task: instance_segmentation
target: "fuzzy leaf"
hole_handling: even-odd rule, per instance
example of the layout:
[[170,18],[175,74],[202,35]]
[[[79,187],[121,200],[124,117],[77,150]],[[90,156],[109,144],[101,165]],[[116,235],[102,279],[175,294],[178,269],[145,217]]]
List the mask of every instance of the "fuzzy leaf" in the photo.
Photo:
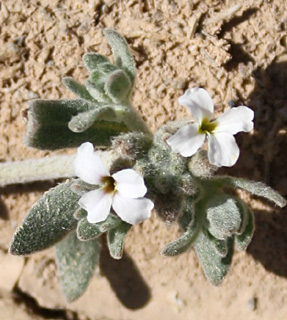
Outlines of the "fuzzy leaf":
[[203,229],[198,235],[194,243],[194,247],[203,270],[206,277],[210,282],[212,284],[217,286],[221,284],[230,267],[233,253],[233,238],[227,238],[228,244],[228,253],[226,257],[222,257],[215,248],[214,244],[206,233]]
[[[205,212],[202,212],[201,201],[197,201],[195,205],[195,210],[193,210],[193,199],[186,199],[183,214],[180,220],[180,223],[186,232],[182,236],[174,241],[169,243],[162,249],[161,254],[165,256],[174,256],[182,253],[189,249],[197,237],[200,226],[199,219]],[[187,224],[187,223],[193,215],[192,222]],[[183,218],[184,215],[188,218]]]
[[79,221],[77,228],[77,236],[79,240],[84,241],[88,241],[97,238],[104,233],[100,230],[100,229],[98,224],[93,224],[88,222],[87,218],[85,217]]
[[209,222],[209,226],[208,230],[215,238],[223,240],[229,236],[230,236],[239,230],[242,222],[241,212],[237,206],[236,202],[233,198],[222,193],[216,193],[211,200],[210,199],[207,205],[207,219]]
[[116,119],[116,115],[114,111],[111,107],[102,107],[95,109],[80,113],[72,118],[69,123],[68,126],[70,130],[76,133],[82,132],[88,129],[93,125],[96,120],[107,120],[107,121]]
[[242,178],[232,177],[219,177],[214,180],[222,184],[223,187],[239,188],[247,191],[254,195],[262,197],[267,199],[273,202],[277,205],[282,208],[282,207],[286,206],[287,202],[285,198],[281,196],[278,192],[274,190],[270,187],[261,182],[256,182],[247,180]]
[[174,241],[169,243],[162,249],[161,254],[165,256],[174,256],[182,253],[189,249],[192,244],[196,238],[198,229],[196,226],[191,226],[181,237]]
[[80,207],[77,211],[75,211],[74,215],[73,215],[75,219],[79,221],[87,217],[87,213],[86,210],[85,210]]
[[253,212],[249,209],[247,207],[246,213],[247,219],[247,223],[245,229],[240,235],[236,235],[235,238],[235,246],[238,251],[241,251],[246,250],[253,236],[254,231],[255,227],[254,222],[254,217]]
[[79,205],[78,204],[79,196],[72,192],[70,188],[72,182],[71,181],[59,185],[45,193],[33,206],[29,211],[22,224],[17,230],[13,237],[12,243],[10,249],[10,253],[16,255],[25,255],[48,248],[61,240],[68,233],[76,228],[77,221],[73,216],[74,212],[78,209]]
[[223,240],[216,239],[216,238],[212,236],[208,231],[207,233],[208,235],[210,240],[211,240],[213,244],[215,249],[220,256],[225,258],[228,252],[228,238],[227,238]]
[[87,80],[86,80],[85,84],[88,91],[94,99],[100,102],[101,103],[110,103],[111,101],[109,97],[106,93],[104,89],[104,82],[102,83],[98,83],[96,84],[89,79]]
[[129,78],[123,70],[118,70],[109,75],[105,84],[105,90],[114,103],[118,103],[122,102],[128,99],[130,93],[132,88],[132,86]]
[[88,100],[93,100],[93,98],[89,93],[85,86],[79,83],[72,78],[70,77],[64,77],[62,80],[62,82],[66,88],[73,92],[74,93],[80,98]]
[[133,84],[136,72],[136,69],[134,60],[129,50],[128,45],[125,39],[119,34],[113,30],[109,29],[105,29],[104,34],[106,38],[112,49],[112,50],[116,64],[126,72],[129,77],[131,81],[131,84]]
[[79,240],[84,241],[90,240],[98,237],[102,234],[110,230],[115,228],[120,225],[121,221],[122,222],[120,218],[113,214],[109,214],[109,215],[105,221],[98,223],[93,224],[88,222],[86,216],[84,216],[78,224],[77,231],[77,235],[79,239]]
[[71,185],[71,190],[78,195],[81,196],[90,191],[94,190],[96,188],[95,185],[92,185],[87,183],[80,179],[74,179],[72,184]]
[[107,75],[112,73],[117,70],[119,70],[119,67],[111,63],[104,63],[100,65],[99,64],[98,70]]
[[35,100],[30,102],[28,112],[28,121],[27,132],[25,137],[25,141],[28,146],[40,149],[49,150],[53,150],[71,147],[77,147],[84,142],[88,141],[97,146],[109,146],[111,143],[111,138],[123,132],[129,131],[125,125],[121,123],[102,121],[104,120],[97,121],[87,130],[81,133],[74,133],[67,127],[70,120],[79,113],[97,108],[98,106],[88,100]]
[[99,65],[109,62],[109,60],[105,57],[99,54],[95,53],[86,53],[85,55],[84,53],[83,59],[85,67],[91,72],[92,71],[98,69]]
[[131,225],[122,221],[117,227],[107,232],[107,241],[110,254],[114,259],[119,259],[122,257],[125,238],[128,232],[131,227]]
[[61,283],[65,295],[69,301],[74,301],[82,295],[86,289],[91,278],[92,278],[95,268],[99,261],[99,257],[100,245],[97,239],[95,240],[84,242],[78,240],[75,232],[73,232],[56,245],[56,260]]
[[121,224],[122,220],[117,216],[113,214],[109,214],[109,215],[106,220],[98,224],[101,232],[106,232],[117,227]]

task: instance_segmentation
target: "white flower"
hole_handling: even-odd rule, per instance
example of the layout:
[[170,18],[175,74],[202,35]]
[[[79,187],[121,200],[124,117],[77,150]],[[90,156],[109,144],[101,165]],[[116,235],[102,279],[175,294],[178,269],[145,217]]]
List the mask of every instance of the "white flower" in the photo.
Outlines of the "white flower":
[[109,214],[112,207],[118,216],[124,221],[131,224],[136,224],[150,217],[154,205],[152,201],[143,197],[147,191],[143,178],[138,173],[131,169],[126,169],[119,171],[112,175],[110,175],[108,170],[98,155],[94,151],[93,145],[87,142],[82,144],[78,149],[74,164],[75,175],[87,183],[100,186],[100,188],[88,192],[81,197],[78,204],[88,212],[87,219],[90,223],[97,223],[105,220]]
[[225,166],[229,167],[235,164],[239,156],[239,149],[233,136],[240,131],[248,132],[253,129],[253,124],[254,112],[249,108],[245,106],[234,107],[225,112],[215,120],[210,120],[214,111],[213,101],[207,91],[201,88],[195,88],[186,90],[185,94],[178,99],[179,103],[188,107],[191,111],[196,121],[181,128],[167,140],[168,145],[175,151],[186,157],[193,156],[203,144],[206,136],[208,141],[208,157],[210,163],[218,167]]

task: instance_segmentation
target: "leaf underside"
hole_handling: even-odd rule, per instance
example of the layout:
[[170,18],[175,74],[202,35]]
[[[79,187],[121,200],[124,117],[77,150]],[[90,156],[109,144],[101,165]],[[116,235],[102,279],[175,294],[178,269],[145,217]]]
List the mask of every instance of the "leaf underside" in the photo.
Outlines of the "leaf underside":
[[64,148],[77,147],[81,144],[88,141],[97,146],[111,146],[111,138],[129,130],[123,123],[114,122],[101,120],[97,121],[85,131],[77,133],[71,131],[68,126],[69,123],[72,118],[81,112],[90,111],[98,106],[86,100],[35,100],[30,103],[28,111],[28,123],[26,135],[24,141],[28,146],[44,150],[55,150]]

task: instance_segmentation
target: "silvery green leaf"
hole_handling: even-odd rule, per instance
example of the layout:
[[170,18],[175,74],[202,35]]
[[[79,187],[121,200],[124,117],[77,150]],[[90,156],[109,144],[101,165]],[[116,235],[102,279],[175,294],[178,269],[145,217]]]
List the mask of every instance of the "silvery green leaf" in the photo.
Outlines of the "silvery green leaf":
[[76,193],[77,195],[81,196],[90,191],[96,189],[96,186],[94,185],[89,184],[80,179],[74,179],[71,185],[71,188],[72,192]]
[[249,192],[254,195],[258,196],[263,197],[273,202],[277,205],[282,208],[282,207],[286,206],[287,202],[285,198],[281,196],[278,192],[274,190],[270,187],[261,182],[257,182],[251,181],[241,178],[233,177],[228,177],[224,176],[222,177],[218,177],[214,180],[221,184],[222,184],[223,187],[238,188],[245,190]]
[[207,220],[209,221],[209,225],[208,230],[215,238],[223,240],[230,236],[239,230],[242,223],[241,213],[239,209],[235,200],[231,197],[225,194],[221,193],[217,193],[208,201],[207,208]]
[[191,226],[181,237],[174,241],[169,243],[162,249],[161,254],[165,256],[174,256],[182,253],[189,249],[192,244],[195,240],[197,236],[198,230],[197,226]]
[[103,91],[104,89],[104,84],[106,80],[107,76],[106,74],[105,74],[101,71],[97,69],[92,71],[91,72],[88,79],[89,81],[90,82],[95,85],[98,89]]
[[86,80],[85,84],[88,91],[94,99],[103,104],[109,104],[111,103],[111,99],[110,98],[106,93],[104,89],[104,83],[100,83],[96,84],[90,80]]
[[120,68],[115,65],[111,63],[104,63],[100,65],[99,64],[98,70],[107,75],[117,70],[120,70],[118,69]]
[[85,209],[84,211],[84,209],[80,207],[77,211],[75,211],[74,215],[73,215],[75,219],[79,221],[87,217],[87,213]]
[[136,72],[136,69],[134,60],[129,50],[128,45],[125,39],[119,34],[113,30],[109,29],[105,29],[104,34],[106,38],[112,49],[112,50],[116,64],[126,72],[129,77],[131,81],[131,84],[133,84]]
[[117,227],[121,224],[122,220],[117,216],[111,213],[110,213],[106,220],[100,223],[98,223],[100,231],[102,232],[106,232]]
[[[119,226],[122,222],[121,219],[117,216],[111,213],[107,218],[105,221],[97,223],[89,223],[85,215],[80,221],[79,221],[77,229],[77,235],[79,239],[79,240],[84,241],[90,240],[96,238],[97,238],[104,233]],[[83,214],[82,211],[79,215],[79,216]]]
[[64,238],[61,242],[56,245],[56,259],[61,285],[65,295],[69,301],[73,301],[80,297],[85,291],[99,261],[100,244],[98,240],[95,240],[83,242],[78,240],[75,232],[72,232]]
[[73,181],[68,181],[70,182],[63,183],[47,191],[33,206],[29,211],[22,224],[16,231],[13,237],[10,249],[11,254],[18,255],[25,255],[48,248],[58,242],[72,230],[76,229],[77,221],[73,215],[79,206],[78,204],[79,196],[72,192],[70,188]]
[[95,53],[87,53],[83,55],[83,59],[85,67],[91,72],[92,71],[98,69],[99,65],[109,62],[109,60],[105,57],[99,54]]
[[119,259],[121,258],[123,253],[124,241],[127,234],[131,227],[131,225],[127,223],[122,221],[117,227],[107,232],[107,242],[110,254],[114,259]]
[[97,238],[103,234],[104,233],[100,230],[100,226],[97,224],[93,224],[88,222],[87,218],[85,217],[78,222],[77,231],[77,236],[79,240],[84,241],[88,241]]
[[[182,213],[179,217],[178,220],[178,222],[181,228],[185,231],[186,231],[192,220],[194,213],[194,205],[195,199],[192,197],[185,197]],[[203,207],[202,209],[204,210]]]
[[123,70],[117,70],[108,76],[108,77],[105,83],[105,92],[107,93],[114,103],[119,103],[124,101],[127,100],[130,94],[132,87],[131,83],[129,78]]
[[[161,254],[165,256],[172,256],[180,254],[186,251],[193,243],[198,235],[199,229],[201,226],[199,219],[206,213],[201,210],[202,208],[199,200],[195,205],[195,211],[193,205],[193,200],[189,199],[189,201],[186,199],[182,217],[181,216],[180,223],[184,227],[185,233],[181,237],[174,241],[169,243],[162,249]],[[188,222],[191,216],[192,220],[187,226],[187,220]],[[183,216],[187,216],[187,219],[184,219]]]
[[230,267],[232,259],[233,251],[233,239],[228,237],[227,241],[228,249],[228,253],[225,258],[221,256],[216,249],[213,242],[210,239],[208,235],[204,229],[198,235],[193,245],[194,245],[195,250],[206,277],[210,282],[212,284],[217,286],[221,284]]
[[72,78],[70,77],[64,77],[62,80],[62,82],[68,89],[74,93],[80,98],[88,100],[93,100],[93,97],[90,95],[85,86],[79,83]]
[[247,222],[245,228],[245,229],[240,235],[236,235],[235,238],[235,246],[238,251],[241,251],[246,250],[253,236],[254,230],[255,229],[254,222],[254,217],[253,212],[249,209],[247,207],[246,214],[247,218]]
[[72,132],[67,125],[73,117],[82,112],[85,112],[99,107],[93,103],[86,100],[78,99],[80,100],[35,100],[30,102],[27,117],[28,115],[27,133],[26,131],[25,141],[28,146],[44,150],[54,150],[72,147],[77,147],[88,140],[96,146],[109,146],[111,143],[111,138],[121,133],[129,131],[126,125],[122,123],[100,120],[95,122],[90,128],[83,132],[79,133]]
[[214,247],[218,254],[222,257],[226,257],[226,256],[228,252],[228,238],[221,240],[216,238],[211,234],[207,231],[206,233],[209,237],[209,238],[212,242],[214,246]]
[[68,124],[69,129],[74,132],[79,133],[77,132],[82,132],[88,129],[93,125],[96,120],[108,120],[106,121],[112,120],[110,121],[116,120],[116,116],[115,112],[112,108],[107,106],[103,106],[96,109],[80,113],[72,118]]

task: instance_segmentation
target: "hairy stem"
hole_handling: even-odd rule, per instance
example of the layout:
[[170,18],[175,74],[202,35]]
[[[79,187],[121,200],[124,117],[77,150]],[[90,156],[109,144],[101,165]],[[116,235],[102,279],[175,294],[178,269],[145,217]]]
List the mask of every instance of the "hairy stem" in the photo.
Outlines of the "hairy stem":
[[[76,155],[61,155],[59,156],[47,157],[39,159],[35,159],[11,162],[0,163],[0,187],[13,184],[18,184],[55,179],[65,178],[69,178],[74,176],[73,162]],[[105,164],[109,167],[115,157],[114,153],[110,151],[100,151],[100,155]]]
[[73,164],[74,155],[70,156],[64,155],[66,156],[59,156],[47,157],[40,159],[27,160],[12,162],[0,163],[0,186],[2,187],[6,185],[46,180],[64,178],[73,177]]
[[141,116],[129,103],[121,105],[115,107],[119,120],[124,122],[128,127],[134,131],[138,132],[142,132],[151,136],[152,136],[152,134],[150,130],[144,121]]

